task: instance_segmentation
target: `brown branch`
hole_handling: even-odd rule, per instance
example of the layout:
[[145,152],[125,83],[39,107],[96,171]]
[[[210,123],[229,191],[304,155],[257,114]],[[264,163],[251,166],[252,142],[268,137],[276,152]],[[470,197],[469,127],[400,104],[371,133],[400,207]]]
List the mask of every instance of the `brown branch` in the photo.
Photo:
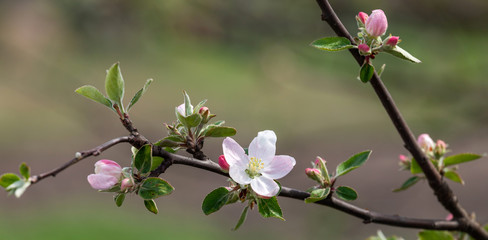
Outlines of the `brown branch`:
[[[454,217],[462,224],[460,230],[466,232],[476,239],[488,239],[488,234],[476,221],[472,220],[462,206],[458,203],[457,198],[446,182],[442,178],[440,174],[428,159],[418,145],[413,134],[403,118],[390,94],[378,75],[375,73],[370,82],[372,86],[398,132],[404,142],[406,148],[418,162],[424,173],[432,190],[437,197],[438,201],[443,205],[445,209],[452,213]],[[327,22],[338,36],[345,37],[354,42],[351,35],[344,26],[337,16],[327,0],[316,0],[322,11],[322,20]],[[350,52],[354,57],[360,66],[364,61],[364,57],[360,56],[357,49],[349,49]]]

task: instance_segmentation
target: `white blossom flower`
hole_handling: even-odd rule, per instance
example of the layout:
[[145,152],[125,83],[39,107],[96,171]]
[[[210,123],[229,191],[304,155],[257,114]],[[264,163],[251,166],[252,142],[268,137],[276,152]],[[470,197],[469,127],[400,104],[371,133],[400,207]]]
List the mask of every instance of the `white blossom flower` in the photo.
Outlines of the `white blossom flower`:
[[282,178],[290,172],[296,163],[293,157],[285,155],[275,155],[276,149],[276,142],[277,138],[274,132],[270,130],[258,132],[258,136],[253,139],[248,149],[249,155],[246,155],[244,149],[234,140],[228,137],[223,140],[223,152],[226,160],[230,167],[229,172],[230,177],[236,182],[242,185],[250,185],[253,191],[260,196],[265,197],[274,197],[279,191],[279,185],[273,180]]

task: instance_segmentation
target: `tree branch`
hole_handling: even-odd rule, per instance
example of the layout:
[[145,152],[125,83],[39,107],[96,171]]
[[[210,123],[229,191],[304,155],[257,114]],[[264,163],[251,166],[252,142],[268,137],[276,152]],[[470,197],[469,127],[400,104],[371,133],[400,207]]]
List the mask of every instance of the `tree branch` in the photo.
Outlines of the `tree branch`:
[[[454,217],[463,223],[461,227],[462,231],[466,232],[476,239],[488,239],[488,234],[476,221],[472,220],[462,206],[458,203],[457,198],[446,182],[442,178],[440,174],[428,159],[418,145],[413,134],[406,123],[386,87],[382,82],[379,76],[375,73],[370,82],[372,86],[405,144],[405,148],[409,151],[422,169],[432,190],[437,197],[438,201],[443,205],[445,209],[452,213]],[[338,36],[345,37],[354,42],[352,37],[335,13],[327,0],[316,0],[322,11],[322,20],[327,22]],[[364,63],[364,57],[361,57],[357,49],[351,49],[349,50],[360,66]]]

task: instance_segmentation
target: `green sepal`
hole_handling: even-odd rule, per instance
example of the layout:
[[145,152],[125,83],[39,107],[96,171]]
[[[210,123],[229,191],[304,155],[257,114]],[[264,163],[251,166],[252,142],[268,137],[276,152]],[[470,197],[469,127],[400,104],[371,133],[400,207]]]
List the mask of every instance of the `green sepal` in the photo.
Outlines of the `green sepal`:
[[238,229],[244,222],[246,220],[247,214],[249,207],[250,206],[246,206],[243,210],[239,219],[236,225],[232,230],[234,231]]
[[330,177],[325,161],[321,160],[319,162],[319,169],[321,172],[322,176],[323,176],[326,183],[329,184],[331,183],[330,178]]
[[114,63],[111,67],[107,72],[105,83],[105,87],[108,98],[118,105],[121,109],[120,109],[124,114],[123,104],[122,106],[122,101],[124,94],[124,82],[120,69],[119,63]]
[[337,51],[349,49],[354,47],[348,39],[343,37],[328,37],[320,39],[314,41],[310,44],[311,46],[322,50],[329,51]]
[[4,187],[5,188],[9,187],[12,184],[17,181],[21,180],[19,176],[15,174],[11,173],[6,173],[0,176],[0,186]]
[[140,174],[145,174],[149,172],[151,170],[153,158],[152,155],[152,146],[149,144],[142,146],[137,152],[134,158],[134,167],[139,170]]
[[461,184],[464,185],[464,182],[460,175],[455,171],[449,169],[445,169],[444,173],[444,177],[448,179]]
[[421,61],[415,57],[413,56],[405,50],[398,46],[396,46],[390,50],[385,50],[384,52],[388,53],[392,55],[401,59],[409,61],[413,63],[420,63]]
[[372,151],[368,150],[370,151],[365,151],[354,155],[347,160],[339,164],[336,169],[336,173],[334,178],[336,178],[345,174],[359,167],[366,162],[370,155]]
[[120,186],[120,184],[118,184],[108,189],[104,190],[99,190],[99,192],[119,192],[121,191]]
[[144,200],[144,204],[147,210],[155,214],[158,214],[158,209],[156,203],[152,199],[150,200]]
[[450,232],[446,231],[439,231],[429,230],[425,230],[418,233],[419,240],[454,240],[454,238]]
[[189,115],[193,114],[192,107],[189,95],[188,95],[185,90],[183,93],[184,95],[185,112],[186,117],[187,116],[191,116]]
[[96,87],[89,85],[85,85],[75,90],[75,92],[85,97],[94,101],[102,104],[112,109],[113,109],[113,107],[111,101],[102,94]]
[[30,169],[27,165],[26,163],[22,163],[19,168],[19,171],[22,176],[27,180],[30,178]]
[[398,188],[393,190],[393,192],[399,192],[407,189],[416,184],[421,178],[417,176],[412,176],[414,177],[411,177],[404,182],[401,187]]
[[228,191],[225,187],[221,187],[214,190],[207,195],[204,200],[202,204],[202,209],[205,215],[208,215],[219,210],[225,205],[227,204],[231,196],[231,194],[229,194],[229,189]]
[[218,126],[214,125],[209,125],[206,129],[204,133],[204,136],[207,137],[225,137],[234,136],[236,133],[236,129],[231,127]]
[[461,154],[460,154],[449,156],[444,159],[444,166],[447,166],[459,164],[479,159],[480,158],[484,156],[476,154],[468,153],[463,153]]
[[260,198],[257,199],[258,209],[260,214],[265,218],[274,217],[280,219],[284,221],[285,220],[283,217],[282,212],[277,200],[276,196],[273,197],[268,199]]
[[418,174],[423,172],[417,161],[413,158],[412,158],[410,166],[410,172],[413,174]]
[[369,82],[372,78],[374,74],[375,71],[374,66],[369,63],[364,63],[361,68],[359,77],[362,82],[365,83]]
[[143,88],[138,91],[131,100],[127,108],[127,111],[129,111],[134,104],[138,102],[138,101],[147,90],[150,84],[152,83],[153,79],[148,79],[145,84]]
[[143,183],[141,185],[138,193],[140,197],[147,200],[150,199],[154,199],[159,197],[162,196],[170,194],[174,189],[169,183],[164,180],[160,178],[155,177],[151,177],[146,179],[145,179]]
[[307,203],[312,203],[325,199],[330,193],[330,187],[326,187],[328,188],[319,188],[315,189],[310,192],[310,197],[309,197],[304,200],[306,204]]
[[114,196],[114,200],[117,206],[117,207],[121,207],[125,199],[126,194],[124,193],[120,193]]
[[345,186],[339,186],[335,191],[336,195],[340,198],[344,200],[351,201],[356,200],[358,196],[355,190],[352,188]]

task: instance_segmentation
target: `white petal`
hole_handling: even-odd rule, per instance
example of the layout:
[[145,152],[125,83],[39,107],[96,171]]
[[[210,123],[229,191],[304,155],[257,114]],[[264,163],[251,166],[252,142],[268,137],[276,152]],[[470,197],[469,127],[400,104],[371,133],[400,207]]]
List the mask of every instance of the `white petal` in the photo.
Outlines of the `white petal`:
[[276,149],[276,142],[277,138],[275,133],[270,130],[266,130],[258,133],[258,137],[254,138],[249,147],[249,157],[255,157],[262,160],[265,165],[271,161],[275,155]]
[[254,178],[251,182],[251,186],[254,192],[261,196],[268,197],[272,197],[276,195],[279,191],[279,185],[273,180],[264,176],[259,176],[261,177]]
[[279,179],[283,177],[289,173],[295,165],[296,161],[293,157],[285,155],[279,155],[274,157],[272,161],[266,166],[264,168],[261,172],[262,175],[272,179]]
[[186,116],[185,105],[184,103],[182,104],[177,107],[177,111],[183,116]]
[[109,175],[99,174],[91,174],[89,175],[88,175],[87,179],[92,188],[99,190],[106,190],[118,183],[118,179],[114,177]]
[[236,182],[240,184],[247,184],[251,183],[252,180],[246,172],[247,166],[243,166],[238,164],[236,165],[231,165],[229,170],[229,174],[232,179]]
[[234,139],[228,137],[226,138],[225,138],[222,145],[223,147],[223,151],[225,158],[227,162],[230,166],[238,164],[241,165],[247,165],[249,161],[249,159],[244,150]]

